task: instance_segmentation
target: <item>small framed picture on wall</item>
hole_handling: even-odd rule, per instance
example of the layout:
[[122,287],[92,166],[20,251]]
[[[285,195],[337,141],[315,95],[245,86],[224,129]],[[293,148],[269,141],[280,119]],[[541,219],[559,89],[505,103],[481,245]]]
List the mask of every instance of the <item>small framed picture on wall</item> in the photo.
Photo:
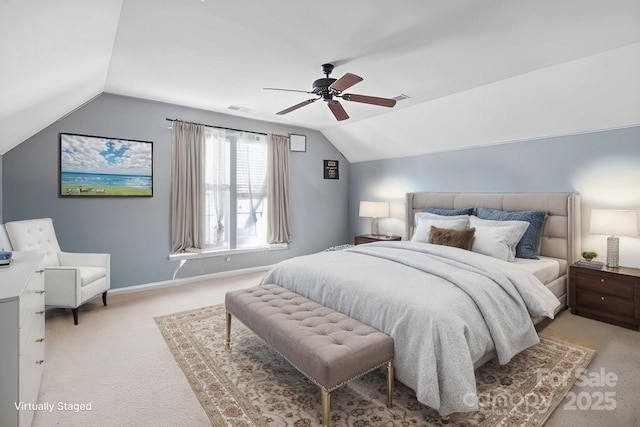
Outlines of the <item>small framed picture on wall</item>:
[[339,179],[339,161],[337,160],[324,160],[324,179]]

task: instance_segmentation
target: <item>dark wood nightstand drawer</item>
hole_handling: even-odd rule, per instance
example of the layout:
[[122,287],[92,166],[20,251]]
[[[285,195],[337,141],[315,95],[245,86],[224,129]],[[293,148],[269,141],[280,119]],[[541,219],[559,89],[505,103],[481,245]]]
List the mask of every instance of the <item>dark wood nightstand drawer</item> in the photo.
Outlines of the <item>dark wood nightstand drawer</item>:
[[354,237],[354,244],[356,245],[384,241],[400,241],[402,236],[398,236],[392,235],[393,236],[383,235],[358,235]]
[[592,274],[580,271],[576,273],[577,280],[576,287],[580,289],[595,291],[594,292],[617,296],[629,299],[634,297],[634,286],[633,281],[617,277],[612,277],[608,275],[598,274]]
[[632,320],[634,317],[634,305],[633,300],[610,295],[605,293],[586,290],[582,290],[576,296],[578,305],[584,309],[591,309],[597,311],[599,315],[607,316],[628,318]]

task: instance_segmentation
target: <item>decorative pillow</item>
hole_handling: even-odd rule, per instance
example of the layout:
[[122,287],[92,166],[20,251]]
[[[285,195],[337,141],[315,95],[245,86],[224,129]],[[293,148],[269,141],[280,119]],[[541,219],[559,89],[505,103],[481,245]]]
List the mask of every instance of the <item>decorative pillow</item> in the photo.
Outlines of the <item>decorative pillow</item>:
[[516,257],[530,259],[538,259],[538,249],[542,231],[544,224],[546,213],[542,211],[504,211],[485,208],[477,208],[477,217],[483,219],[502,221],[525,221],[530,224],[516,248]]
[[461,230],[469,227],[469,217],[465,217],[463,218],[445,219],[421,217],[417,222],[417,226],[411,239],[414,242],[422,242],[427,243],[429,240],[429,236],[431,229],[431,225],[440,228]]
[[471,215],[475,212],[473,207],[468,208],[455,209],[433,208],[425,208],[422,212],[430,213],[445,216]]
[[515,250],[516,246],[529,226],[529,223],[524,221],[496,221],[480,219],[474,216],[470,216],[470,226],[476,229],[475,236],[472,246],[472,251],[476,252],[507,261],[512,262],[515,260]]
[[431,228],[428,243],[455,247],[467,250],[471,250],[475,232],[475,228],[468,228],[460,230],[439,228],[431,225]]

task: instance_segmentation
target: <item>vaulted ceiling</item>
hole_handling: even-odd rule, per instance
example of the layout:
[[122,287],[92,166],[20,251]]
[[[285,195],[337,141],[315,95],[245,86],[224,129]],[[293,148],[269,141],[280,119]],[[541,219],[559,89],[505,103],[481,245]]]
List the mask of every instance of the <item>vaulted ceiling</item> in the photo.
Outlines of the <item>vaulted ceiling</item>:
[[[535,138],[640,125],[640,0],[477,0],[323,0],[232,0],[1,0],[0,9],[0,155],[103,92],[113,93],[320,130],[351,162],[406,156]],[[391,109],[341,100],[350,118],[338,123],[323,102],[316,102],[280,117],[274,113],[310,98],[310,94],[263,90],[266,86],[311,91],[311,83],[321,76],[321,63],[335,63],[334,79],[348,72],[365,78],[348,92],[384,97],[410,96]]]

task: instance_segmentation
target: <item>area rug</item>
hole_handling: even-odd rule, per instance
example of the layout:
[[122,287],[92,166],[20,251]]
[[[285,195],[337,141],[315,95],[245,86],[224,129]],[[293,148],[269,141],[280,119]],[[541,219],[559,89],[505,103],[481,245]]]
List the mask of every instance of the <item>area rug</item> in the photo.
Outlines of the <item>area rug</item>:
[[[230,351],[225,349],[225,312],[223,304],[154,318],[168,345],[202,405],[213,426],[254,427],[307,427],[322,425],[320,390],[258,337],[235,319],[232,330],[232,347]],[[509,364],[501,366],[492,361],[476,370],[479,411],[452,414],[449,426],[541,426],[561,402],[577,378],[596,353],[592,350],[541,335],[541,342],[519,354]],[[386,408],[386,379],[384,370],[380,369],[362,377],[331,393],[331,422],[333,426],[409,426],[413,427],[441,425],[437,412],[419,403],[411,389],[396,381],[392,408]]]

